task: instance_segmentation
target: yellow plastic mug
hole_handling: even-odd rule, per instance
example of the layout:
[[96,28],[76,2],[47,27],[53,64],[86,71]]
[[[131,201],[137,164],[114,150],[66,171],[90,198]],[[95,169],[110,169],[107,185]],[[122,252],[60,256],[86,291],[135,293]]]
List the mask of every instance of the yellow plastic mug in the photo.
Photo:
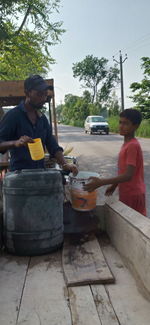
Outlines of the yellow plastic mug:
[[32,160],[39,160],[43,159],[45,155],[44,152],[43,146],[42,143],[41,138],[32,139],[34,140],[34,143],[28,143],[28,146],[29,150]]

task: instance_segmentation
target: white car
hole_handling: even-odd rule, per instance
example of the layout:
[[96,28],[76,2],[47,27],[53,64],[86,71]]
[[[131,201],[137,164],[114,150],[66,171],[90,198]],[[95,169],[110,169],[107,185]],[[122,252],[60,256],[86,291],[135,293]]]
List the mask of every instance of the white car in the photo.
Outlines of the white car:
[[108,136],[109,132],[109,126],[107,122],[103,116],[88,116],[85,121],[84,125],[85,133],[89,132],[90,134],[97,133],[101,134],[103,132],[107,134]]

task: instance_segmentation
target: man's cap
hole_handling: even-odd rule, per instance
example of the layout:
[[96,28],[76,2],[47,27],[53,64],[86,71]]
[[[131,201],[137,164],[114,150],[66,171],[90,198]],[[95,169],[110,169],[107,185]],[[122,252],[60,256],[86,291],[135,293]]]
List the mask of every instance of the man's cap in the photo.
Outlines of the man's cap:
[[47,84],[44,80],[40,75],[33,75],[29,77],[25,80],[24,85],[24,89],[28,91],[33,90],[43,91],[49,89],[53,90],[53,87]]

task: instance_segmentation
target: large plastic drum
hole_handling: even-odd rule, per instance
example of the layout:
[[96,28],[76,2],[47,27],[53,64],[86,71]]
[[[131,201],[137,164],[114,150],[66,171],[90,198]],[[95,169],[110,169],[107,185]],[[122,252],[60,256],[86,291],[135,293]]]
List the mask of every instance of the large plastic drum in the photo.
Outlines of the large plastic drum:
[[19,255],[41,255],[52,251],[60,247],[63,241],[63,192],[62,177],[60,171],[52,170],[37,169],[33,170],[23,170],[17,173],[9,173],[5,175],[3,187],[4,209],[4,224],[3,226],[4,244],[8,252]]
[[84,191],[83,186],[85,184],[89,182],[89,177],[93,176],[98,177],[99,175],[98,173],[85,171],[81,171],[75,176],[71,175],[69,176],[70,186],[70,195],[72,206],[72,208],[78,211],[89,211],[93,210],[96,206],[97,195],[97,191],[90,192]]
[[3,244],[2,236],[3,226],[3,207],[1,199],[1,195],[0,198],[0,250],[2,248]]

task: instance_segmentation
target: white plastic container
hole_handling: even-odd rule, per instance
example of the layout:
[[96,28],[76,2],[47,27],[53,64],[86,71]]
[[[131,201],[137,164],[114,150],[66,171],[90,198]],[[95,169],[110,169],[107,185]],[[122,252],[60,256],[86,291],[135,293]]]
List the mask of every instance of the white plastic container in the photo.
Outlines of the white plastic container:
[[83,189],[83,185],[88,183],[89,182],[89,178],[93,176],[94,177],[99,177],[99,174],[94,172],[86,171],[81,171],[75,176],[74,177],[71,173],[69,176],[70,197],[72,205],[72,208],[78,211],[88,211],[93,210],[96,206],[97,195],[97,191],[95,190],[91,192],[86,191]]

